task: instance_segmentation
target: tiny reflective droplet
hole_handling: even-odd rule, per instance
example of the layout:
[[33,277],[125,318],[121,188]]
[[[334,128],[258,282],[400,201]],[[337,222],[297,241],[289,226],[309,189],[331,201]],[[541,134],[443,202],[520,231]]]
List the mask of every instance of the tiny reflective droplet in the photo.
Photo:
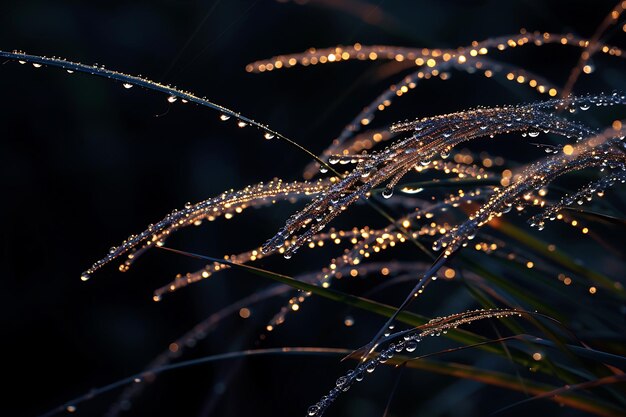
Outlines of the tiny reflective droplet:
[[220,118],[221,121],[226,121],[230,119],[232,117],[230,116],[225,114],[221,114],[219,118]]
[[270,140],[274,138],[276,136],[273,133],[267,132],[264,134],[264,138],[267,140]]
[[247,123],[243,121],[241,121],[241,120],[237,122],[237,126],[241,128],[246,127],[247,125]]
[[90,279],[90,275],[87,273],[83,273],[80,278],[83,282],[85,282],[89,280]]
[[407,342],[406,347],[407,352],[414,352],[417,348],[417,342],[413,340],[411,340]]
[[320,409],[320,407],[316,405],[312,405],[314,406],[309,407],[307,414],[310,416],[315,416],[319,413]]
[[129,89],[133,87],[133,85],[129,83],[124,83],[123,86],[125,89]]
[[168,97],[167,101],[170,103],[174,103],[177,99],[177,97],[173,96],[169,96],[171,97]]

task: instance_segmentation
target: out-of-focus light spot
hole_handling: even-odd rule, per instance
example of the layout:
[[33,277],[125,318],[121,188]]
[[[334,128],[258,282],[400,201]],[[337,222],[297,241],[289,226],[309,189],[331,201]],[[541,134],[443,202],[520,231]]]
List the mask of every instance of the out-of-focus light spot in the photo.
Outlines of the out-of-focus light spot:
[[563,153],[567,155],[572,155],[574,150],[573,146],[568,144],[563,147]]
[[239,311],[239,316],[242,318],[246,319],[250,317],[251,313],[251,311],[247,308],[241,308]]

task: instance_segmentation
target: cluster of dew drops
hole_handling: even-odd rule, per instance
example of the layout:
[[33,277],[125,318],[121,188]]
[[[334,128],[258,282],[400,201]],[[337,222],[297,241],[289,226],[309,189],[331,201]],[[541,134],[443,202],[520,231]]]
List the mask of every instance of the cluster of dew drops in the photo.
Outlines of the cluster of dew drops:
[[[391,343],[376,356],[370,359],[364,358],[358,366],[337,379],[333,388],[316,403],[308,408],[306,416],[313,417],[321,416],[324,412],[341,393],[348,391],[354,383],[362,381],[366,374],[373,373],[379,365],[388,362],[395,354],[405,352],[412,354],[416,351],[420,342],[427,336],[436,337],[447,334],[448,330],[453,330],[464,324],[486,318],[500,318],[512,316],[522,317],[521,312],[514,310],[495,310],[478,310],[465,312],[460,318],[450,321],[446,321],[446,317],[438,317],[430,320],[428,324],[434,326],[424,331],[413,330],[398,332],[394,336],[403,339]],[[387,339],[395,327],[392,323],[384,334]]]

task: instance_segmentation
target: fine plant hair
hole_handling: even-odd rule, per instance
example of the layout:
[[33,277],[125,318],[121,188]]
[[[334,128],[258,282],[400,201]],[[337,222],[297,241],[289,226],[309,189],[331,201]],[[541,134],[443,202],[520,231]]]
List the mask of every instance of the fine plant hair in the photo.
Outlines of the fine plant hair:
[[[344,349],[283,351],[340,355],[357,365],[336,380],[335,386],[304,411],[311,417],[322,415],[341,395],[380,366],[426,369],[430,362],[417,354],[418,344],[429,336],[444,336],[461,344],[463,349],[480,349],[527,368],[533,345],[543,343],[570,355],[597,359],[603,371],[593,374],[586,371],[584,382],[575,371],[553,372],[559,365],[537,353],[530,357],[547,365],[535,369],[543,376],[561,376],[557,385],[537,384],[530,380],[492,373],[481,379],[472,370],[441,364],[440,368],[427,370],[507,387],[595,415],[616,416],[624,411],[624,397],[611,386],[623,382],[624,357],[593,349],[580,342],[548,309],[530,312],[499,292],[502,287],[541,307],[535,296],[472,260],[468,251],[478,251],[491,259],[548,276],[556,275],[567,286],[572,274],[586,280],[591,294],[602,289],[614,303],[623,303],[626,297],[622,283],[570,260],[555,249],[546,250],[533,236],[505,222],[510,213],[520,213],[539,231],[551,220],[578,227],[572,208],[582,206],[626,184],[626,119],[598,128],[579,119],[586,111],[610,112],[626,104],[626,94],[619,91],[572,94],[576,81],[595,52],[623,60],[623,50],[600,40],[607,28],[621,19],[625,3],[615,7],[593,37],[588,39],[570,34],[522,31],[514,35],[490,38],[453,49],[439,49],[353,44],[277,56],[247,64],[246,72],[257,73],[353,60],[371,61],[384,60],[406,65],[413,71],[388,87],[354,117],[319,156],[275,129],[190,92],[144,78],[61,58],[33,55],[20,51],[0,52],[3,59],[39,67],[46,66],[108,78],[126,88],[139,87],[163,93],[170,104],[194,104],[211,109],[221,121],[243,128],[256,128],[264,139],[281,141],[310,158],[301,180],[273,178],[184,205],[124,240],[90,265],[80,277],[85,282],[110,263],[119,262],[119,271],[126,272],[150,249],[168,250],[206,261],[204,268],[178,275],[153,292],[154,301],[227,270],[238,269],[274,281],[272,286],[234,302],[207,318],[181,337],[137,375],[96,391],[102,393],[134,381],[106,413],[110,416],[120,415],[142,391],[144,384],[153,383],[160,373],[177,367],[177,359],[200,340],[206,338],[225,317],[270,298],[287,295],[286,304],[267,321],[266,331],[274,331],[311,298],[317,296],[385,317],[385,325],[372,331],[369,343]],[[420,83],[436,77],[447,79],[451,71],[464,71],[489,78],[496,77],[529,87],[544,97],[532,102],[478,107],[397,122],[389,126],[369,128],[377,113],[389,109],[397,98],[415,90]],[[219,258],[183,252],[165,245],[170,237],[188,227],[239,215],[248,210],[280,204],[302,204],[272,236],[254,236],[259,243],[248,250]],[[581,58],[562,89],[540,75],[499,59],[498,53],[507,49],[548,44],[581,49]],[[482,308],[453,312],[443,317],[429,318],[407,311],[407,307],[421,297],[429,285],[456,278],[464,281]],[[498,156],[486,156],[460,147],[489,140],[517,144],[548,134],[555,138],[554,145],[544,145],[547,156],[518,165]],[[387,278],[385,285],[414,284],[396,307],[339,291],[334,284],[344,277],[366,279],[377,274]],[[292,277],[253,266],[256,261],[279,254],[288,260],[303,251],[346,246],[321,269],[303,271]],[[333,222],[357,207],[368,209],[372,217],[386,222],[384,226],[334,227]],[[495,319],[508,329],[511,336],[489,338],[462,328]],[[576,174],[594,175],[592,181],[559,195],[559,178]],[[406,247],[425,259],[381,261],[378,254]],[[93,397],[88,395],[67,402],[48,414],[75,410],[76,405]],[[605,387],[605,395],[593,396],[576,392],[590,386]],[[571,381],[579,382],[568,395],[558,396]],[[426,190],[437,190],[436,198],[422,197]],[[275,354],[268,352],[246,351],[235,355]],[[526,335],[529,327],[543,336]]]

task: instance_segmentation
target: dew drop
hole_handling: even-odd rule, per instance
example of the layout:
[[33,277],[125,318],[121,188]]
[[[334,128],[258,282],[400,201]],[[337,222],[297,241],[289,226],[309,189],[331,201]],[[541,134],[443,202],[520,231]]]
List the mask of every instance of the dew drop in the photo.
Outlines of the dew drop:
[[125,89],[129,89],[133,87],[133,84],[128,83],[124,83],[123,86]]
[[173,102],[177,101],[177,97],[173,96],[169,96],[167,99],[168,102],[171,103],[175,103]]
[[42,66],[43,65],[38,63],[34,63],[32,64],[34,68],[41,68]]
[[274,138],[276,136],[273,133],[267,132],[264,134],[264,138],[267,140],[270,140]]
[[230,119],[232,117],[226,114],[221,114],[219,117],[221,121],[226,121]]
[[81,281],[85,282],[89,280],[90,279],[90,275],[87,273],[83,273],[80,278],[81,280]]
[[385,199],[389,199],[393,194],[393,188],[385,188],[385,190],[383,190],[382,195]]
[[320,407],[316,405],[315,405],[308,407],[308,413],[307,411],[308,416],[314,416],[318,415],[319,411],[320,411]]
[[243,128],[247,126],[247,123],[241,120],[237,122],[237,126],[241,128]]
[[407,342],[406,347],[406,351],[409,352],[414,352],[417,348],[417,342],[413,340],[411,340]]

